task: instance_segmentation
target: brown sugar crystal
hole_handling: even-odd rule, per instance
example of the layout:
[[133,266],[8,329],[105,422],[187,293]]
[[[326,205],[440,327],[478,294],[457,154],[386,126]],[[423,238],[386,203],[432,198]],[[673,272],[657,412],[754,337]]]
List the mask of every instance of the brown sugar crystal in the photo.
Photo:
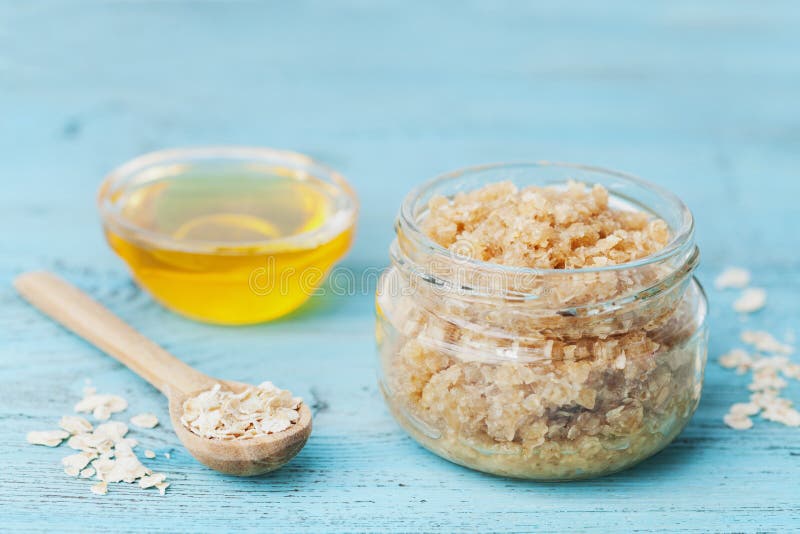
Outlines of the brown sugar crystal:
[[590,189],[581,183],[570,181],[565,190],[553,187],[527,187],[519,190],[512,182],[499,182],[468,192],[458,193],[453,200],[438,195],[430,200],[428,213],[422,224],[423,231],[439,245],[479,260],[508,266],[544,269],[574,269],[626,263],[653,254],[665,246],[669,237],[669,228],[663,220],[650,218],[645,212],[610,208],[608,191],[598,184]]

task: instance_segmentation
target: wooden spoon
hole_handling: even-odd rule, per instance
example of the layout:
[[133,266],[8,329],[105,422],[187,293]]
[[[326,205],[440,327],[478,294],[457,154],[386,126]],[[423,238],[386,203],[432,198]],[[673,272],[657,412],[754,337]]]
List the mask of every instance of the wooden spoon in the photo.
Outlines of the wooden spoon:
[[106,308],[77,288],[51,273],[33,272],[20,275],[14,281],[14,286],[23,297],[45,314],[124,364],[164,394],[169,399],[169,413],[175,432],[188,451],[199,461],[209,467],[223,473],[240,476],[253,476],[276,470],[293,458],[303,447],[311,432],[311,412],[304,402],[299,407],[300,419],[283,432],[247,439],[221,440],[197,436],[181,423],[183,401],[218,384],[237,393],[249,386],[243,383],[219,380],[205,375],[176,358],[132,328]]

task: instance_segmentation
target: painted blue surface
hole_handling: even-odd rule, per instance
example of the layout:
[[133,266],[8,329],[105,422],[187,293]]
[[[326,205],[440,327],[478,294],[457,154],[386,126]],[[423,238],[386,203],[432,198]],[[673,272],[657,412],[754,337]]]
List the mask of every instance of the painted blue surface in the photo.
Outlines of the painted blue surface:
[[[746,380],[717,366],[716,357],[733,346],[742,326],[765,328],[779,336],[800,326],[799,158],[800,150],[800,2],[417,2],[78,1],[0,0],[0,458],[0,514],[3,529],[196,531],[214,529],[320,531],[608,530],[785,531],[800,528],[800,431],[761,421],[749,432],[726,429],[721,420],[729,404],[746,399]],[[751,267],[756,283],[770,290],[768,308],[742,321],[729,308],[735,294],[711,292],[711,354],[703,400],[689,427],[667,450],[633,470],[602,479],[570,484],[537,484],[494,478],[454,466],[422,450],[399,430],[383,406],[376,388],[371,295],[324,297],[284,321],[236,330],[195,324],[164,311],[132,285],[124,267],[103,242],[94,206],[94,193],[104,173],[133,156],[156,148],[211,143],[277,146],[308,153],[341,170],[357,188],[363,203],[358,241],[344,265],[358,271],[386,264],[393,216],[403,195],[416,183],[449,169],[485,161],[545,159],[584,162],[630,171],[675,190],[695,212],[704,261],[699,277],[707,284],[725,264]],[[206,373],[250,382],[268,378],[315,402],[315,431],[308,445],[288,467],[268,477],[241,481],[202,468],[185,453],[167,425],[140,434],[142,445],[173,456],[151,462],[174,481],[165,498],[120,484],[103,499],[89,494],[87,481],[66,478],[58,464],[65,451],[26,445],[27,430],[49,428],[73,405],[87,376],[102,390],[123,394],[134,412],[153,411],[167,422],[166,405],[155,390],[115,362],[49,322],[21,302],[9,286],[15,273],[42,267],[56,271],[94,295],[150,337]],[[800,403],[797,383],[787,393]]]

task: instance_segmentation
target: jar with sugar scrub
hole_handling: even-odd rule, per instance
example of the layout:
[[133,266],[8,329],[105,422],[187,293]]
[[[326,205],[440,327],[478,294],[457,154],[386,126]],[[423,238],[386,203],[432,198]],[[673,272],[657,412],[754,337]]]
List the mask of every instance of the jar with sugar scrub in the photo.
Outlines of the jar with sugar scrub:
[[402,205],[390,251],[391,264],[379,282],[376,299],[380,387],[392,415],[415,440],[436,454],[470,468],[499,475],[540,480],[570,480],[601,476],[627,468],[662,450],[683,430],[699,403],[707,350],[707,300],[693,273],[699,261],[691,213],[678,197],[658,186],[624,174],[586,166],[544,163],[487,165],[448,173],[411,192]]

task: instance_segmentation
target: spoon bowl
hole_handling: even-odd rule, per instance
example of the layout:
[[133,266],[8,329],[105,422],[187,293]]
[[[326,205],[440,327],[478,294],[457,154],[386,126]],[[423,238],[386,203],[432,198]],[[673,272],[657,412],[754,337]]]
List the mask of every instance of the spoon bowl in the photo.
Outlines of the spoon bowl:
[[184,401],[218,384],[237,393],[250,386],[244,383],[216,379],[200,372],[173,356],[132,328],[106,308],[77,288],[51,273],[33,272],[20,275],[13,281],[17,291],[34,306],[57,322],[125,365],[168,397],[170,417],[175,433],[191,455],[203,464],[222,473],[239,476],[255,476],[273,471],[283,466],[301,450],[310,436],[312,425],[311,412],[305,403],[299,404],[299,420],[283,431],[249,438],[231,439],[217,439],[200,436],[194,433],[181,422]]
[[[311,412],[304,402],[297,408],[300,415],[298,421],[282,432],[249,438],[222,440],[199,436],[186,427],[181,421],[184,401],[212,387],[212,382],[208,387],[186,394],[178,392],[169,395],[169,414],[176,434],[185,447],[196,460],[210,468],[225,474],[239,476],[254,476],[264,474],[278,469],[287,463],[303,448],[311,433]],[[223,389],[227,388],[237,393],[250,386],[244,383],[225,381],[219,381]]]

